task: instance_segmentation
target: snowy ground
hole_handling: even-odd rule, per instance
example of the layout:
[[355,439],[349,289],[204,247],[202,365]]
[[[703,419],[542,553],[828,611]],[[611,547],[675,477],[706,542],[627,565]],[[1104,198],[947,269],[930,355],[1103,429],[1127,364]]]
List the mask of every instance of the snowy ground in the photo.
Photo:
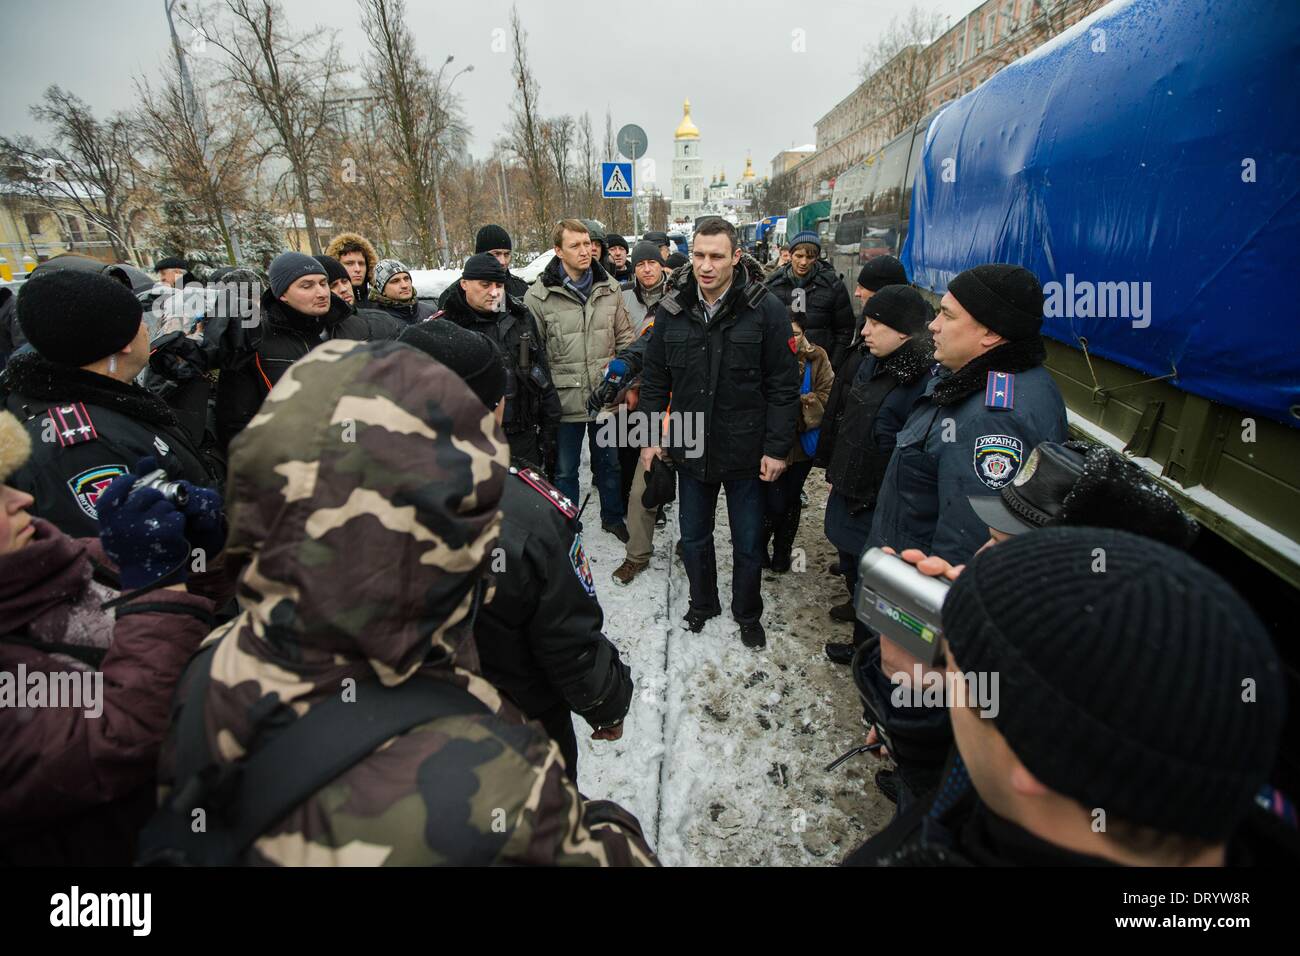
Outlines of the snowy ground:
[[[845,598],[843,580],[825,573],[835,554],[821,532],[826,493],[821,471],[814,471],[806,486],[810,498],[796,543],[796,566],[802,548],[806,569],[781,575],[764,572],[763,593],[768,647],[760,652],[744,647],[729,613],[731,553],[724,496],[720,496],[715,537],[723,613],[694,635],[681,624],[690,597],[685,572],[673,553],[679,534],[675,511],[657,533],[651,566],[628,587],[617,586],[609,577],[624,557],[624,545],[600,528],[595,494],[587,506],[584,542],[606,620],[606,633],[632,668],[636,691],[621,741],[591,741],[579,718],[579,785],[586,797],[613,799],[636,814],[664,864],[673,865],[831,865],[888,821],[893,809],[871,780],[879,761],[858,755],[828,775],[824,765],[865,738],[860,709],[848,669],[831,664],[821,651],[825,640],[849,640],[851,626],[831,621],[826,609]],[[582,494],[587,494],[590,474],[584,451]]]

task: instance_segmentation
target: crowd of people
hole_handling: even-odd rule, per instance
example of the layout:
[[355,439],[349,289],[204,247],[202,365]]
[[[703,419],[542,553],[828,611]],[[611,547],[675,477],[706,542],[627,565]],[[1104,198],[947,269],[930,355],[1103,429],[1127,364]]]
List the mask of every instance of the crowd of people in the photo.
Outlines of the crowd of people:
[[[590,220],[564,218],[553,227],[553,259],[531,285],[512,274],[513,240],[500,225],[484,225],[458,279],[433,304],[417,297],[409,268],[356,233],[338,233],[322,257],[285,251],[261,270],[215,269],[202,278],[179,256],[156,262],[157,283],[142,291],[122,268],[54,259],[37,268],[0,321],[0,710],[0,860],[4,862],[325,865],[547,864],[654,865],[659,861],[633,814],[580,793],[575,714],[598,740],[618,740],[634,698],[633,674],[608,636],[582,533],[598,523],[580,494],[584,442],[599,526],[627,549],[611,583],[626,588],[649,570],[656,532],[675,513],[690,598],[683,625],[696,639],[723,612],[715,549],[717,498],[725,493],[732,551],[730,611],[744,647],[765,648],[763,584],[788,580],[810,475],[828,485],[823,530],[848,593],[828,614],[852,639],[827,643],[826,658],[851,672],[894,819],[844,860],[865,865],[1257,865],[1300,854],[1292,806],[1268,785],[1286,716],[1282,670],[1268,632],[1242,597],[1188,554],[1198,527],[1142,469],[1112,449],[1069,440],[1064,400],[1044,363],[1042,286],[1026,268],[991,262],[954,275],[936,311],[890,255],[868,259],[853,283],[862,319],[813,232],[797,233],[771,269],[745,254],[725,219],[698,222],[687,260],[654,231],[631,243]],[[949,582],[938,658],[924,661],[862,621],[855,605],[862,557],[874,548],[896,553],[919,573]],[[910,706],[898,688],[973,673],[1000,676],[1001,698],[992,710],[952,693],[935,706]],[[75,707],[57,696],[84,686]]]

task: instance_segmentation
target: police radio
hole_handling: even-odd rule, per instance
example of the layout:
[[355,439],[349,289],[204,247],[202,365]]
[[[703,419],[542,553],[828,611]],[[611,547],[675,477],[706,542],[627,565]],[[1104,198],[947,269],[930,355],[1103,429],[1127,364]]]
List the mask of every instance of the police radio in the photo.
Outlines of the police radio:
[[946,579],[925,575],[907,562],[878,548],[871,548],[860,558],[859,579],[854,603],[857,619],[895,643],[926,664],[933,666],[939,664],[942,638],[941,611],[951,585]]

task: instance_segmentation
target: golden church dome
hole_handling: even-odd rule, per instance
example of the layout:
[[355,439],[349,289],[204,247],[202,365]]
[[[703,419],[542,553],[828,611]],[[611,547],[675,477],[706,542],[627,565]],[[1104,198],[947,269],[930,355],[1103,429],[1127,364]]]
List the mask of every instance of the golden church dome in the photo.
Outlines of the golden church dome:
[[674,139],[698,139],[701,133],[691,120],[690,115],[690,103],[688,98],[684,102],[684,115],[682,121],[679,125],[674,134]]

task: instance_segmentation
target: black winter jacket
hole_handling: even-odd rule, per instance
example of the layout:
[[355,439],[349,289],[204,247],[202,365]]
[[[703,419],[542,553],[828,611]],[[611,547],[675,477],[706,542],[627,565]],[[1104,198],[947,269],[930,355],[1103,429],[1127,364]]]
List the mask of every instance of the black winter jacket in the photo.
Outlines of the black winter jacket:
[[13,356],[0,378],[0,406],[13,413],[28,431],[32,441],[32,458],[7,481],[11,486],[32,494],[37,499],[31,513],[47,520],[71,537],[98,537],[99,530],[95,505],[100,494],[114,478],[131,470],[140,458],[152,455],[172,478],[219,488],[223,479],[196,447],[170,408],[146,389],[77,368],[54,364],[31,351]]
[[266,396],[288,367],[324,341],[337,338],[363,340],[395,338],[403,327],[384,313],[374,309],[358,310],[335,295],[331,295],[331,307],[323,318],[310,317],[289,309],[268,288],[261,296],[259,319],[251,328],[243,329],[233,322],[211,361],[219,368],[215,415],[219,445],[224,449],[256,414]]
[[[840,366],[852,342],[857,325],[845,285],[833,268],[826,261],[819,260],[814,265],[812,273],[803,283],[803,312],[801,323],[806,338],[826,351],[838,377]],[[798,288],[792,264],[788,263],[773,272],[766,280],[766,285],[786,307],[790,309]]]
[[634,683],[616,648],[602,633],[603,617],[580,538],[576,535],[575,506],[534,472],[511,468],[501,503],[503,520],[498,546],[503,552],[494,595],[475,620],[475,637],[484,676],[511,698],[532,719],[563,703],[597,729],[621,722],[630,706]]
[[679,469],[698,480],[710,482],[757,477],[762,456],[784,460],[793,446],[800,409],[798,363],[788,343],[793,334],[787,312],[761,282],[761,266],[745,255],[712,320],[706,321],[693,273],[689,268],[673,276],[678,285],[661,300],[656,310],[654,328],[646,348],[638,413],[664,412],[671,396],[673,420],[685,415],[702,424],[704,435],[695,434],[694,447],[685,447],[691,436],[676,425],[669,431],[677,434],[665,448]]
[[380,312],[406,325],[414,324],[432,317],[436,310],[427,302],[414,298],[405,303],[394,300],[372,293],[365,304],[367,309]]
[[[845,858],[843,866],[1034,866],[1118,866],[1104,858],[1068,850],[1045,841],[989,809],[974,790],[962,759],[954,752],[945,771],[943,785],[931,797],[918,801]],[[1267,807],[1262,793],[1246,812],[1245,817],[1227,842],[1225,864],[1229,867],[1294,867],[1300,860],[1300,834],[1292,824]]]
[[[503,420],[503,429],[507,437],[527,432],[536,433],[545,457],[547,449],[554,448],[561,412],[559,399],[551,379],[542,336],[530,311],[518,300],[505,295],[505,311],[485,315],[471,309],[457,280],[439,300],[443,310],[440,315],[461,327],[484,334],[495,342],[501,353],[507,376],[506,403]],[[521,362],[522,340],[528,336],[527,361]]]
[[921,395],[933,363],[933,346],[927,335],[907,342],[882,361],[861,346],[851,349],[837,374],[823,418],[815,465],[826,468],[826,480],[856,508],[873,508],[895,443],[895,436],[905,422],[914,401]]

